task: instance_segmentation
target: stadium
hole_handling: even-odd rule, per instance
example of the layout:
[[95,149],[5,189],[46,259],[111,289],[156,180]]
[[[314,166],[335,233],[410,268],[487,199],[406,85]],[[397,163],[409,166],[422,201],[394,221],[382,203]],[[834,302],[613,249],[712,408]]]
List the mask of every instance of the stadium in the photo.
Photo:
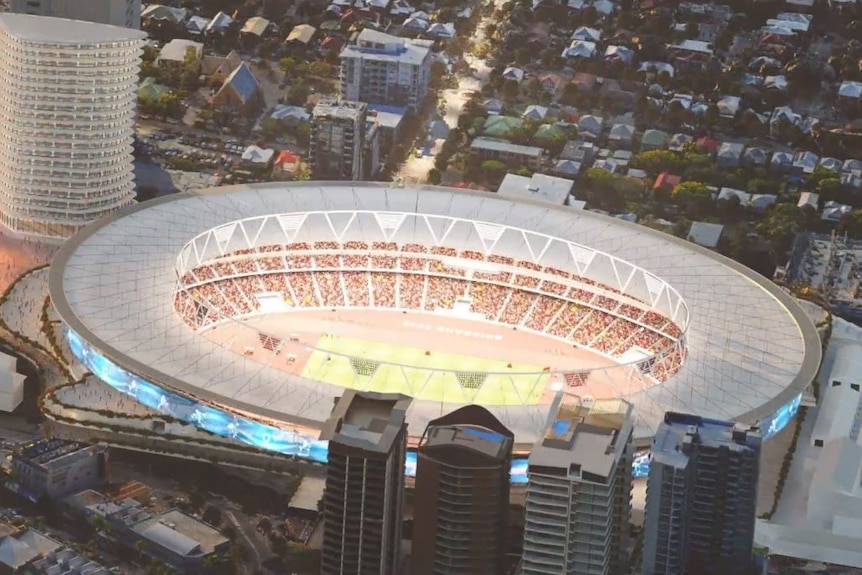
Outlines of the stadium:
[[420,438],[428,421],[470,402],[485,406],[515,433],[518,453],[526,453],[543,432],[552,398],[561,391],[596,400],[628,399],[635,406],[637,444],[647,446],[665,411],[673,410],[760,424],[767,437],[782,429],[797,411],[802,393],[819,368],[821,346],[815,327],[793,298],[763,277],[713,252],[659,232],[596,213],[484,193],[433,187],[401,187],[363,183],[305,182],[237,186],[181,193],[125,209],[80,232],[61,249],[50,270],[50,294],[73,354],[101,381],[164,413],[258,447],[316,461],[326,461],[326,447],[317,434],[344,388],[403,393],[414,397],[408,417],[410,437]]

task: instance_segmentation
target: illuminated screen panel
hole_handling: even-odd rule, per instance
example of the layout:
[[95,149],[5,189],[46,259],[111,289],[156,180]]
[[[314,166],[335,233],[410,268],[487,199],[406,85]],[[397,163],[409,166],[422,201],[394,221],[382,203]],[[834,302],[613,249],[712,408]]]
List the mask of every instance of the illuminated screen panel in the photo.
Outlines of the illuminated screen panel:
[[[282,429],[241,417],[166,390],[126,371],[104,357],[72,330],[63,326],[71,350],[81,363],[103,382],[150,408],[180,420],[191,423],[218,436],[234,439],[263,450],[275,452],[322,464],[327,462],[328,442],[310,435]],[[798,411],[801,401],[801,394],[759,423],[764,439],[768,439],[786,427]],[[513,484],[527,484],[528,458],[513,459],[510,476]],[[647,477],[649,470],[649,452],[639,452],[634,458],[632,471],[635,478]],[[405,465],[406,476],[416,476],[416,452],[408,452]]]

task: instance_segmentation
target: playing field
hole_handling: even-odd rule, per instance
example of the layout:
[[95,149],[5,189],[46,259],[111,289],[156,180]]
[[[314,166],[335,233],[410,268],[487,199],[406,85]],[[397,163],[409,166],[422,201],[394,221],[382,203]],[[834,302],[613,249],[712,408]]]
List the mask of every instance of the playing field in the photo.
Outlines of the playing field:
[[344,387],[390,393],[403,393],[420,400],[439,402],[468,402],[486,405],[521,405],[538,403],[550,376],[542,371],[541,367],[472,356],[432,351],[428,353],[423,349],[338,336],[323,336],[308,359],[302,372],[302,376]]

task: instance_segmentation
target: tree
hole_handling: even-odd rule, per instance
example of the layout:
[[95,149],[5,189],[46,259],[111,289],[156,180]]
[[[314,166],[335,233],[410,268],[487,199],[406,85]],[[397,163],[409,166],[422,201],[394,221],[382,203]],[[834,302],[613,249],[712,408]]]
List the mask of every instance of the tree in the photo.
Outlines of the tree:
[[797,234],[801,231],[805,218],[805,214],[796,204],[788,203],[780,203],[774,205],[769,211],[765,220],[761,221],[756,228],[759,233],[770,241],[773,258],[776,262],[781,260],[790,248]]
[[181,98],[175,92],[171,91],[160,96],[156,104],[159,114],[163,117],[178,119],[183,115],[184,111]]
[[308,73],[313,76],[323,78],[332,78],[334,71],[334,67],[326,62],[318,60],[311,63],[308,67]]
[[481,167],[483,174],[486,180],[493,182],[503,177],[507,170],[506,164],[497,160],[487,160],[481,163]]
[[650,150],[636,155],[633,159],[632,164],[637,167],[644,170],[653,177],[665,171],[673,173],[681,171],[682,163],[680,156],[673,152],[665,150]]
[[711,201],[711,194],[706,184],[695,181],[689,181],[681,183],[674,187],[672,194],[673,200],[684,206],[687,212],[691,215],[697,215],[703,212],[708,206]]
[[303,81],[296,81],[291,87],[286,97],[286,102],[291,105],[303,106],[306,105],[310,93],[310,89]]
[[842,201],[842,187],[840,179],[836,177],[830,177],[819,181],[816,186],[816,191],[823,201]]
[[432,185],[439,185],[441,182],[441,175],[440,170],[436,168],[432,168],[428,171],[427,178],[427,182]]

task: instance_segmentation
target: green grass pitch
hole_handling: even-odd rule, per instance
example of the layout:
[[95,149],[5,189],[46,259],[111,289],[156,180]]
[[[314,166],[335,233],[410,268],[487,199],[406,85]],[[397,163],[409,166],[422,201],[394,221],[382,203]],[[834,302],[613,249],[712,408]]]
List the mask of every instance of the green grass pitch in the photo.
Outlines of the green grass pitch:
[[[388,393],[402,393],[420,400],[457,403],[470,402],[485,405],[517,405],[534,404],[538,402],[550,376],[542,371],[542,367],[513,363],[511,369],[506,361],[450,353],[432,352],[428,356],[424,349],[327,335],[318,342],[319,349],[313,351],[302,372],[302,376],[342,387]],[[378,362],[389,362],[413,367],[402,367]],[[422,368],[436,368],[439,372]]]

